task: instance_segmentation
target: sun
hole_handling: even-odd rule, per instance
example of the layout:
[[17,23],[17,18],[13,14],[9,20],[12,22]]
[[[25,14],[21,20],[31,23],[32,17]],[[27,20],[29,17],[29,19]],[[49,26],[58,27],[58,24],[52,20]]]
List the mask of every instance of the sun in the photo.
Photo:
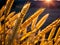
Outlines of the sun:
[[45,0],[45,2],[49,3],[53,1],[51,0]]
[[44,2],[43,0],[44,4],[50,6],[48,5],[53,5],[54,7],[54,1],[52,0],[44,0]]
[[49,4],[52,3],[52,0],[44,0],[44,2]]

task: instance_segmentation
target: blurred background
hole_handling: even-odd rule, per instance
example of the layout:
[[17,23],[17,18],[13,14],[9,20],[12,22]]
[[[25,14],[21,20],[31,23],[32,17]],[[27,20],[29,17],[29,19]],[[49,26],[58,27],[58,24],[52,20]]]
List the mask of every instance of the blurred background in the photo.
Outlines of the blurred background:
[[[47,20],[43,26],[42,28],[44,28],[45,27],[58,18],[60,18],[60,0],[15,0],[15,1],[11,10],[12,11],[16,11],[17,12],[21,11],[21,10],[25,3],[26,5],[27,2],[31,2],[31,6],[26,16],[25,17],[24,21],[30,16],[38,9],[43,7],[47,9],[40,15],[38,20],[40,20],[42,17],[43,16],[47,13],[49,13],[50,14]],[[4,4],[5,6],[6,0],[0,0],[0,9]]]

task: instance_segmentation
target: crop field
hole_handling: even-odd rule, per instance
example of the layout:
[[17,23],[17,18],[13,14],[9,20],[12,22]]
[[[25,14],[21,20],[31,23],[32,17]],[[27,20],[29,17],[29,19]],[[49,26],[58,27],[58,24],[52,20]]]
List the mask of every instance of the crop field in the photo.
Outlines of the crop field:
[[[60,11],[56,10],[55,11],[54,13],[53,9],[51,13],[51,9],[48,10],[47,8],[43,8],[41,7],[37,9],[38,8],[34,8],[30,7],[32,3],[30,2],[28,2],[22,6],[21,10],[19,12],[15,11],[10,11],[14,9],[12,9],[14,2],[14,0],[7,0],[5,5],[2,6],[0,10],[0,45],[60,45],[60,19],[59,15],[57,15],[59,13],[55,13],[55,12],[59,12]],[[55,16],[55,17],[54,19],[54,14],[56,14]],[[18,10],[17,8],[16,10]],[[34,10],[35,9],[37,10]]]

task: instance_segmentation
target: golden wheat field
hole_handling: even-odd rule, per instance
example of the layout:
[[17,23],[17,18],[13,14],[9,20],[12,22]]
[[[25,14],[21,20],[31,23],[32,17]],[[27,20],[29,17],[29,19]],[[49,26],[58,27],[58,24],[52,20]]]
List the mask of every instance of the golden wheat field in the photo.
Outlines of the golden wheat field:
[[[57,19],[50,24],[48,26],[41,30],[40,28],[41,28],[46,21],[49,15],[49,13],[45,14],[37,23],[38,18],[44,11],[45,10],[47,9],[45,8],[40,8],[33,14],[23,22],[24,18],[30,7],[31,3],[29,2],[25,4],[22,8],[20,12],[16,13],[14,10],[14,12],[10,12],[11,10],[11,8],[14,2],[14,0],[7,0],[6,4],[3,6],[2,7],[0,10],[0,37],[1,43],[0,41],[1,44],[0,45],[60,45],[60,27],[58,27],[60,24],[60,18]],[[31,29],[28,33],[28,28],[30,24],[31,25],[30,28]],[[45,35],[49,32],[50,32],[47,39],[46,36],[48,35]],[[2,22],[3,20],[3,24]],[[57,29],[57,33],[56,31]],[[37,31],[37,35],[36,33]]]

